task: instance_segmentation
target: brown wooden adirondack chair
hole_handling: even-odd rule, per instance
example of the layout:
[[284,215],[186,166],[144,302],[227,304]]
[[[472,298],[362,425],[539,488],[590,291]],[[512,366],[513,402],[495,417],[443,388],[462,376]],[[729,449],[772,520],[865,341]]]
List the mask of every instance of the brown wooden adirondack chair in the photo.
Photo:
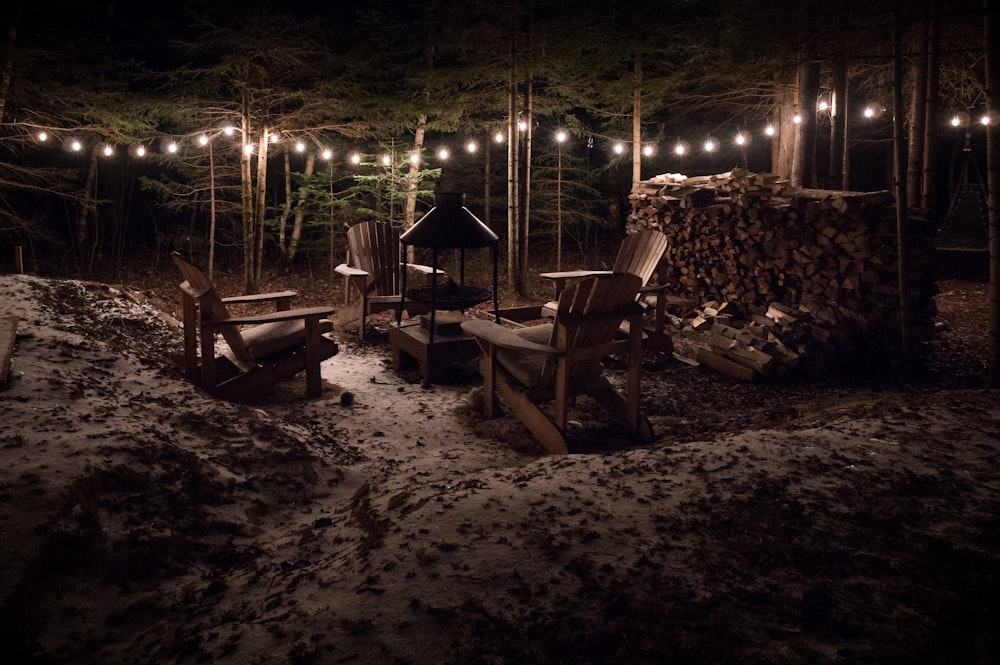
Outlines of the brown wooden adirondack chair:
[[[360,341],[365,340],[366,317],[377,312],[398,308],[402,300],[402,258],[399,232],[388,222],[359,222],[347,231],[348,247],[347,261],[335,267],[336,272],[345,276],[345,299],[344,306],[336,317],[337,327],[346,327],[358,321]],[[408,262],[406,266],[424,277],[415,285],[429,284],[434,275],[433,267]],[[427,310],[421,303],[406,301],[405,306],[408,316]],[[443,270],[437,270],[438,278],[445,274]],[[352,294],[358,297],[352,302]]]
[[[308,397],[318,397],[322,391],[320,363],[338,352],[337,343],[325,334],[333,330],[333,324],[326,317],[334,311],[333,307],[290,308],[291,301],[297,294],[293,291],[221,298],[207,274],[175,252],[171,256],[185,280],[180,286],[183,292],[185,374],[212,396],[235,401],[247,399],[262,388],[305,371]],[[274,302],[277,310],[269,314],[235,317],[230,315],[227,304]],[[221,334],[230,349],[217,356],[215,334]]]
[[648,295],[655,296],[655,331],[662,335],[664,328],[666,304],[666,286],[649,283],[662,258],[668,242],[665,234],[657,230],[647,229],[636,233],[626,235],[621,244],[611,271],[579,270],[541,273],[540,277],[550,280],[553,284],[555,293],[554,300],[542,306],[542,314],[551,317],[555,314],[556,302],[568,282],[591,276],[615,273],[628,273],[638,275],[641,280],[641,286],[637,297],[641,299]]
[[[462,324],[463,330],[478,341],[483,353],[480,368],[484,381],[484,415],[494,417],[496,394],[521,419],[545,448],[554,453],[568,453],[567,433],[568,411],[576,395],[585,394],[593,398],[638,441],[649,444],[653,438],[652,426],[640,410],[641,342],[641,308],[635,300],[641,281],[637,275],[617,273],[590,277],[568,285],[561,294],[553,323],[510,329],[491,321],[477,319]],[[601,360],[609,354],[628,353],[628,375],[626,396],[619,393],[603,374]],[[615,338],[622,320],[631,322],[628,339]],[[551,416],[540,405],[552,402]]]

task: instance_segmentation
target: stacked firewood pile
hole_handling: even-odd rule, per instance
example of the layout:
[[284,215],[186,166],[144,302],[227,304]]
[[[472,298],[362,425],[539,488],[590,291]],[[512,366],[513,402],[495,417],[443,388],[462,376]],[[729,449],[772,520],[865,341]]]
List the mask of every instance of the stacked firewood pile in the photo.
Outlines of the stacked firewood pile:
[[[828,375],[857,366],[870,366],[874,357],[892,358],[899,339],[898,265],[894,200],[888,191],[865,193],[797,188],[773,175],[736,169],[722,174],[692,178],[671,174],[640,182],[633,190],[629,229],[655,228],[667,234],[669,241],[659,278],[675,295],[704,304],[700,313],[689,320],[690,326],[711,334],[709,347],[699,353],[699,362],[743,379],[802,369],[812,374]],[[934,312],[933,243],[932,230],[915,222],[912,236],[911,301],[917,337],[924,340],[931,332]]]

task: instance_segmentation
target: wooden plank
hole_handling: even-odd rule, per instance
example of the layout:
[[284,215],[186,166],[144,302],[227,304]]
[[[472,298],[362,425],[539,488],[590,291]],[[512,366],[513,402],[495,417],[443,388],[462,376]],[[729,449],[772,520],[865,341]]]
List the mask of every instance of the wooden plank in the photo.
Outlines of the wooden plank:
[[5,316],[0,318],[0,387],[5,386],[10,375],[11,363],[16,337],[16,332],[19,319],[15,316]]
[[721,355],[706,348],[702,348],[698,350],[697,359],[699,363],[707,366],[719,372],[743,381],[754,381],[759,374],[753,369],[728,359]]

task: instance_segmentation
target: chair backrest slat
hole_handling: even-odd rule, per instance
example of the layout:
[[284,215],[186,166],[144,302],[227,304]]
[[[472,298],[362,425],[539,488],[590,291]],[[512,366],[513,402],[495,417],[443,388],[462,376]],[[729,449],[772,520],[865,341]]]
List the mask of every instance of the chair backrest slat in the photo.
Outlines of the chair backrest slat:
[[[588,278],[570,285],[561,294],[549,344],[564,349],[582,348],[611,342],[619,328],[620,321],[613,318],[598,318],[587,321],[586,316],[611,313],[633,303],[642,284],[640,277],[633,273],[617,273]],[[575,363],[570,369],[571,382],[582,381],[591,376],[600,362],[599,357],[591,360]],[[542,373],[546,380],[553,375],[555,361],[548,361]],[[579,322],[567,327],[564,320],[568,315],[573,315],[574,320]],[[583,317],[583,322],[576,318]]]
[[623,240],[613,268],[614,272],[632,273],[639,276],[641,280],[641,286],[645,286],[651,278],[667,246],[667,236],[658,230],[647,229],[627,236]]
[[348,230],[349,259],[352,266],[366,271],[369,275],[366,291],[369,295],[380,296],[398,295],[400,291],[400,265],[401,257],[399,233],[389,222],[358,222]]

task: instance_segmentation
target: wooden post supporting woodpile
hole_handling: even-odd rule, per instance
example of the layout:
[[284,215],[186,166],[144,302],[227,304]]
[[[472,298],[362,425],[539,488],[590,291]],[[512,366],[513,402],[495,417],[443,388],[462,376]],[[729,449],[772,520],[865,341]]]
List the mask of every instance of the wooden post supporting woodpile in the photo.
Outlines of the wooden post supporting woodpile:
[[[689,178],[673,173],[637,183],[632,193],[632,212],[628,221],[629,229],[655,228],[670,238],[665,257],[666,273],[659,277],[675,294],[704,304],[701,313],[691,319],[691,326],[708,331],[710,344],[698,356],[701,363],[740,378],[750,379],[795,369],[825,376],[871,364],[873,358],[893,359],[898,349],[899,308],[894,198],[887,190],[869,193],[797,188],[771,174],[735,169],[727,173]],[[918,338],[926,340],[932,329],[934,284],[932,230],[915,219],[912,302]]]

